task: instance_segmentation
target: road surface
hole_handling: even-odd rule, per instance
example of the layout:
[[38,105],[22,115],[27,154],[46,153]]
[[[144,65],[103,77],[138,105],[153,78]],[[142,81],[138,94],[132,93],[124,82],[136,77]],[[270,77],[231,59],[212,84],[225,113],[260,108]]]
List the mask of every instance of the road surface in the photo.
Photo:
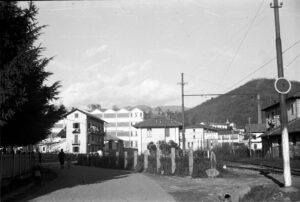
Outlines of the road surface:
[[138,201],[174,201],[173,197],[165,191],[154,181],[145,175],[138,173],[133,173],[125,171],[82,166],[77,166],[73,165],[70,169],[60,169],[58,165],[50,165],[58,175],[56,179],[44,185],[33,194],[22,199],[22,201],[46,201],[44,202],[53,201],[102,201],[131,201],[129,202]]

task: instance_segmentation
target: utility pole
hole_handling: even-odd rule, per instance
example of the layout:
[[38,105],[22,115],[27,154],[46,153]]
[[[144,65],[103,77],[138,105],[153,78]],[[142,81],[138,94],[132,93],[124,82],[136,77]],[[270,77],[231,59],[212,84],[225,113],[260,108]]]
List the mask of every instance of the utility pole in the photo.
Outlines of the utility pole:
[[[280,117],[282,145],[283,166],[284,174],[284,186],[289,188],[292,184],[291,175],[290,163],[289,150],[289,141],[287,125],[288,120],[287,117],[286,96],[285,94],[279,93],[280,103]],[[283,64],[282,53],[282,49],[280,33],[279,12],[279,8],[283,7],[282,6],[282,3],[278,4],[278,0],[273,0],[273,5],[271,2],[271,8],[274,8],[275,25],[276,37],[276,44],[277,64],[278,78],[284,77]]]
[[249,133],[248,131],[249,135],[248,133],[249,137],[249,153],[250,159],[252,157],[251,146],[251,136],[252,138],[251,133],[251,117],[248,118],[249,128]]
[[184,101],[184,85],[188,83],[185,83],[184,80],[184,73],[181,73],[181,82],[179,84],[181,85],[181,89],[182,105],[182,139],[183,145],[182,149],[183,147],[183,152],[185,152],[185,116]]

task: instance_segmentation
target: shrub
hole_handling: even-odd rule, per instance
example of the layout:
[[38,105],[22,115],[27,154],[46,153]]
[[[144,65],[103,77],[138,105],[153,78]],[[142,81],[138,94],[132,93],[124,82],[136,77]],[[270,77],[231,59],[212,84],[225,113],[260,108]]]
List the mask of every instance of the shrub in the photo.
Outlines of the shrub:
[[188,156],[184,156],[182,157],[178,157],[175,159],[176,165],[175,174],[181,176],[185,176],[189,175],[189,169]]
[[144,155],[143,154],[139,156],[138,155],[137,164],[137,165],[135,169],[136,172],[142,172],[144,169]]
[[148,156],[148,167],[147,172],[152,173],[157,173],[157,169],[156,156],[154,155],[150,155],[152,156]]
[[160,159],[161,165],[160,170],[160,174],[162,170],[164,172],[162,173],[166,175],[170,175],[172,174],[171,159],[170,157],[161,157]]

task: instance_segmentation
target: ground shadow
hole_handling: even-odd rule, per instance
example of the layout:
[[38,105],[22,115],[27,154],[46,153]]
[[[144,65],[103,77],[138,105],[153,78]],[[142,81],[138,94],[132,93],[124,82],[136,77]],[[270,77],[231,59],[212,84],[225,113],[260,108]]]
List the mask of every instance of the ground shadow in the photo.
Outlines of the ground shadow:
[[14,196],[13,198],[9,198],[3,201],[29,201],[36,198],[64,188],[70,188],[81,185],[93,184],[98,183],[102,183],[106,181],[126,177],[133,172],[123,170],[111,169],[100,168],[96,167],[84,166],[72,165],[70,169],[66,168],[60,169],[58,165],[53,165],[43,166],[42,179],[41,181],[34,181],[28,190],[22,191]]
[[273,177],[269,175],[269,172],[267,172],[261,171],[260,174],[267,178],[271,180],[280,187],[283,187],[285,185],[283,183]]

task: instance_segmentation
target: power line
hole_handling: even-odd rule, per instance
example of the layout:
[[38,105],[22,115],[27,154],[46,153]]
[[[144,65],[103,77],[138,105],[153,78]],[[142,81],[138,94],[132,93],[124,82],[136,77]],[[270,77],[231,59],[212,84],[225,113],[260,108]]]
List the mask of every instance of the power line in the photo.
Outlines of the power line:
[[[229,91],[230,89],[246,79],[250,76],[252,75],[263,68],[277,58],[278,57],[273,57],[273,58],[269,60],[265,63],[252,72],[247,75],[240,80],[234,84],[229,88],[225,91]],[[285,53],[299,43],[300,43],[300,40],[297,41],[282,52],[283,54]],[[295,58],[294,59],[295,61]]]
[[244,36],[240,42],[234,56],[231,61],[227,71],[224,74],[222,80],[223,80],[226,75],[230,70],[231,69],[236,58],[238,53],[240,50],[242,46],[242,45],[247,37],[259,13],[259,12],[261,9],[264,2],[264,0],[262,0],[262,1],[256,12],[256,13],[249,26]]
[[293,63],[295,60],[296,62],[296,60],[300,55],[299,53],[295,58],[294,56],[294,59],[285,66],[287,67]]

